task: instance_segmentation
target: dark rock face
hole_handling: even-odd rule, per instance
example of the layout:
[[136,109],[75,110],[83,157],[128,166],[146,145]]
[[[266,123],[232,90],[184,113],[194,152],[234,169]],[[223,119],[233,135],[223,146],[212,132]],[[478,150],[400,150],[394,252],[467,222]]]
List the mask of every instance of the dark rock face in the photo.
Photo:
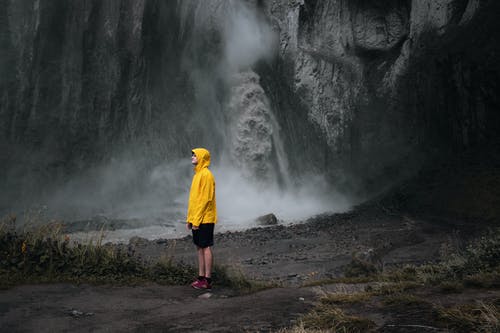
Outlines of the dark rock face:
[[[73,176],[124,152],[132,156],[146,156],[151,160],[179,155],[180,150],[189,151],[192,147],[187,138],[200,136],[192,133],[198,129],[192,120],[192,87],[187,74],[179,64],[184,52],[190,51],[186,41],[180,36],[181,22],[175,4],[167,4],[157,1],[70,2],[6,1],[1,0],[0,26],[2,49],[2,73],[0,85],[0,130],[2,134],[0,183],[4,189],[2,202],[13,203],[12,196],[30,197],[34,188],[43,189],[58,182],[65,182]],[[189,37],[189,23],[182,33]]]
[[358,1],[354,3],[353,14],[354,18],[352,22],[353,36],[354,45],[357,53],[378,52],[384,52],[396,47],[408,36],[409,30],[409,7],[409,3],[404,1],[399,1],[373,2],[369,3]]
[[[202,142],[220,155],[224,152],[255,167],[268,178],[277,176],[268,170],[288,167],[294,176],[306,172],[326,174],[332,183],[372,191],[412,171],[428,158],[493,145],[499,141],[500,117],[498,113],[499,69],[498,2],[492,0],[290,1],[245,1],[245,6],[258,9],[260,17],[279,36],[273,59],[249,64],[261,84],[253,90],[261,92],[265,106],[259,119],[273,119],[274,124],[264,124],[266,135],[261,138],[253,132],[245,139],[243,130],[235,132],[231,124],[249,122],[226,114],[239,99],[225,74],[234,63],[227,59],[227,18],[234,14],[235,6],[226,6],[223,1],[200,2],[196,1],[121,0],[112,2],[90,1],[70,1],[0,0],[0,183],[2,190],[0,208],[9,206],[18,198],[28,198],[51,184],[65,182],[72,176],[123,153],[145,161],[139,168],[146,170],[160,160],[179,158]],[[252,116],[253,108],[247,106],[249,111],[241,112],[242,118]],[[243,146],[229,140],[236,135]]]
[[[488,144],[499,139],[492,133],[499,130],[498,100],[494,92],[498,87],[499,62],[496,58],[500,45],[498,36],[486,32],[498,29],[495,17],[499,12],[499,5],[493,1],[321,1],[303,0],[290,5],[275,0],[267,9],[280,31],[280,55],[284,65],[277,75],[289,83],[286,91],[278,98],[287,99],[291,94],[303,107],[291,117],[297,117],[300,112],[307,114],[307,119],[318,127],[326,144],[330,161],[324,162],[325,168],[346,170],[353,173],[357,179],[364,178],[368,186],[382,183],[403,176],[428,158],[452,152],[456,153]],[[300,165],[300,161],[293,161],[291,165]]]

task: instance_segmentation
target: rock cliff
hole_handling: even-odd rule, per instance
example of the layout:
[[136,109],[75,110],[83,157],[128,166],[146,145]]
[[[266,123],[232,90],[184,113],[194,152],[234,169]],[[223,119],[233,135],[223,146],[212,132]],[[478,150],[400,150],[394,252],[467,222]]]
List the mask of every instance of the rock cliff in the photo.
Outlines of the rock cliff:
[[[229,156],[233,163],[247,161],[248,175],[285,184],[284,173],[290,173],[298,182],[306,172],[325,174],[331,183],[344,189],[372,192],[416,170],[426,160],[479,148],[494,149],[499,142],[500,118],[498,111],[499,71],[498,2],[491,0],[412,0],[368,1],[357,0],[223,1],[162,1],[154,0],[78,1],[0,0],[0,161],[1,207],[6,208],[19,198],[29,200],[85,171],[119,156],[137,160],[138,177],[160,161],[180,159],[194,146],[205,145],[215,151],[215,156]],[[256,123],[261,132],[251,132]]]
[[[279,64],[274,74],[285,82],[286,90],[278,99],[294,99],[302,106],[292,114],[306,113],[309,122],[317,125],[332,163],[324,163],[329,167],[336,164],[342,169],[366,180],[365,185],[379,184],[414,171],[425,161],[436,157],[482,147],[498,141],[499,118],[497,97],[499,72],[499,38],[492,31],[499,29],[495,18],[499,13],[499,5],[493,1],[456,1],[450,0],[400,1],[274,1],[265,8],[280,34]],[[282,118],[289,117],[283,110],[277,110]]]

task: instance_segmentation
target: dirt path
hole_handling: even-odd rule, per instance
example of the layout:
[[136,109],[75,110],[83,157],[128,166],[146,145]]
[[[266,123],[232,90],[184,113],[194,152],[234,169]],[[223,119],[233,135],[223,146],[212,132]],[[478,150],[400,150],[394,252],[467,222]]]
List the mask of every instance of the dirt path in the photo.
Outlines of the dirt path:
[[[315,297],[312,289],[295,289],[275,288],[250,295],[235,297],[226,297],[223,289],[209,294],[183,286],[164,286],[154,285],[131,287],[91,286],[87,285],[77,286],[66,284],[53,284],[51,285],[34,285],[22,286],[0,292],[0,326],[3,332],[90,332],[211,332],[243,332],[254,331],[265,332],[273,328],[287,326],[293,323],[297,316],[309,309]],[[203,298],[210,294],[211,298]]]

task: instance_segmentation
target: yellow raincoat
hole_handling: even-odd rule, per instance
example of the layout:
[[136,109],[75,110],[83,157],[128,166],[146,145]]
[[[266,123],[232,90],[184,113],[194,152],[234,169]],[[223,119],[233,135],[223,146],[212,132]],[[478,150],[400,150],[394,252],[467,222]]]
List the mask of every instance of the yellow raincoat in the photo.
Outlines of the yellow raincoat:
[[215,190],[215,180],[211,172],[208,168],[210,164],[210,155],[209,151],[203,148],[196,148],[191,151],[196,155],[198,162],[194,169],[195,173],[192,180],[189,198],[186,222],[198,226],[203,223],[217,223]]

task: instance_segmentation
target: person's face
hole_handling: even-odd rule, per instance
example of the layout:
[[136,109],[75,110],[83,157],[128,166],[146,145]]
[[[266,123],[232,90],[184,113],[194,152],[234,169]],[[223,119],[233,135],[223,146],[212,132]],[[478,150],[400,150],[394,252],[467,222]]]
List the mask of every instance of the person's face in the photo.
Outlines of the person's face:
[[196,155],[194,154],[192,154],[191,161],[191,162],[193,165],[197,165],[198,164],[198,160]]

